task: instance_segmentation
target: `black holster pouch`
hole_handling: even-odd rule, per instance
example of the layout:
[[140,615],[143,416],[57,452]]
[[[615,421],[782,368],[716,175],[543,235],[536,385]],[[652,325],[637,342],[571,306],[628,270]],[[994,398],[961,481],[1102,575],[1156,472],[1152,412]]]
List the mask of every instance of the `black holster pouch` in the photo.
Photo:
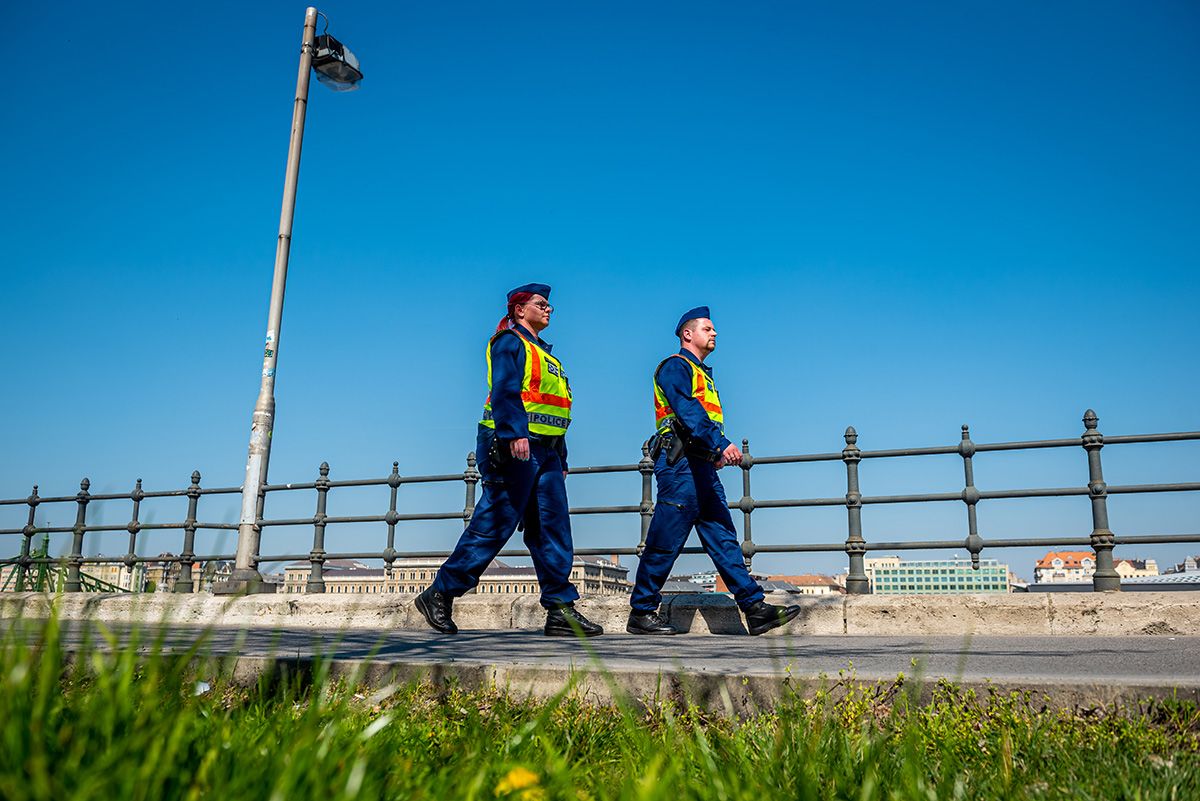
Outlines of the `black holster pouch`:
[[663,449],[663,436],[656,432],[644,444],[648,457],[652,462],[656,462]]
[[674,429],[668,436],[668,439],[665,445],[667,455],[666,462],[668,466],[673,466],[684,456],[687,449],[687,434],[681,434],[678,429]]
[[488,452],[488,457],[495,466],[500,467],[509,463],[513,459],[510,448],[509,443],[502,440],[493,432]]

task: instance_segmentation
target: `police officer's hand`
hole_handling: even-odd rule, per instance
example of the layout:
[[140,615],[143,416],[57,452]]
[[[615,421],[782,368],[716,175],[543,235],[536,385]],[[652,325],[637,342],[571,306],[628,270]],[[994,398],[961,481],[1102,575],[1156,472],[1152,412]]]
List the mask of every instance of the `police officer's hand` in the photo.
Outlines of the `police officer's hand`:
[[515,459],[522,461],[528,461],[530,457],[530,447],[528,438],[521,438],[510,441],[510,452]]
[[716,464],[718,468],[728,465],[740,465],[743,459],[743,455],[740,449],[735,445],[731,443],[722,453]]

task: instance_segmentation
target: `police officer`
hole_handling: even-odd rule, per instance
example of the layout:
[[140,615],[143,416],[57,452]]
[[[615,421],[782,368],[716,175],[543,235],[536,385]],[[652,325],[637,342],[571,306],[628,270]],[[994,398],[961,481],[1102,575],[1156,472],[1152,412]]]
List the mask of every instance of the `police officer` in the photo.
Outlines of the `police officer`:
[[553,307],[549,304],[550,286],[535,283],[521,286],[508,293],[507,313],[486,347],[489,393],[476,438],[483,492],[472,519],[429,588],[418,596],[414,603],[432,628],[447,635],[458,632],[452,617],[452,601],[477,586],[480,576],[521,524],[541,587],[541,604],[547,611],[544,634],[553,636],[602,635],[603,628],[587,620],[572,604],[580,596],[569,578],[574,558],[565,485],[567,451],[564,436],[570,423],[571,393],[565,372],[549,345],[539,335],[549,324]]
[[742,452],[724,436],[723,411],[710,368],[703,363],[716,347],[716,333],[706,305],[685,312],[674,329],[682,348],[659,364],[654,373],[654,404],[656,432],[651,441],[657,487],[657,501],[636,575],[626,631],[635,634],[669,635],[679,633],[658,610],[662,588],[693,527],[745,617],[749,632],[755,636],[794,619],[801,607],[766,604],[761,586],[751,577],[744,562],[717,470],[724,466],[741,464]]

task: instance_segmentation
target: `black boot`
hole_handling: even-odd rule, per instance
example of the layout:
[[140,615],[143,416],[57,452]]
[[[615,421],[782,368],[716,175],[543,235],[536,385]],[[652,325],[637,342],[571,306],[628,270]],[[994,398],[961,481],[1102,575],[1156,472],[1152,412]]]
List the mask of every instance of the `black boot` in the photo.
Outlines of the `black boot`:
[[668,619],[661,615],[657,611],[645,612],[637,610],[631,610],[627,623],[626,629],[628,633],[635,634],[664,635],[674,635],[680,632],[671,624]]
[[444,593],[429,588],[418,595],[414,602],[415,606],[422,614],[433,629],[445,634],[456,634],[458,629],[451,616],[452,612],[452,598]]
[[750,635],[759,635],[769,630],[785,624],[795,618],[801,612],[801,607],[796,605],[785,606],[772,605],[761,600],[743,609]]
[[591,637],[603,635],[603,628],[599,625],[592,623],[570,604],[548,609],[544,632],[546,636]]

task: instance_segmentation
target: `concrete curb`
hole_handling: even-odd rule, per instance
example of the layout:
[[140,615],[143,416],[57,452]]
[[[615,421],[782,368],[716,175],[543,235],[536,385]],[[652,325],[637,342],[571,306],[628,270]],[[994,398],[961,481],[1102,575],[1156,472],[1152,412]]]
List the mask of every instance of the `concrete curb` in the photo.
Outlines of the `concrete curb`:
[[[325,660],[321,665],[329,677],[372,688],[426,681],[437,687],[455,686],[473,690],[500,688],[516,696],[547,700],[563,694],[596,704],[627,702],[646,707],[667,701],[694,705],[711,712],[737,718],[773,709],[782,701],[793,698],[811,699],[823,692],[836,701],[852,691],[875,693],[882,701],[896,693],[905,693],[920,704],[929,704],[939,684],[939,677],[927,677],[919,683],[910,679],[896,686],[897,676],[825,676],[716,674],[697,671],[626,670],[510,664],[494,665],[408,661],[401,663],[351,659]],[[1087,682],[1049,681],[999,682],[949,679],[959,690],[974,691],[982,701],[992,694],[1028,693],[1031,705],[1070,709],[1143,705],[1151,699],[1176,699],[1200,703],[1200,682],[1123,684],[1119,686]],[[237,657],[231,667],[235,683],[248,687],[263,678],[274,679],[296,675],[310,680],[319,663],[310,657]]]
[[[875,636],[900,634],[1056,636],[1200,635],[1200,592],[1167,592],[1163,593],[1083,593],[939,596],[827,596],[799,598],[772,595],[771,602],[799,604],[802,613],[789,624],[764,636],[843,635]],[[45,618],[54,610],[64,619],[131,623],[140,622],[261,628],[300,627],[329,630],[426,629],[427,625],[412,603],[414,595],[263,595],[235,597],[200,595],[151,594],[145,595],[85,593],[53,596],[36,593],[5,593],[0,596],[0,617]],[[536,629],[544,623],[544,611],[534,596],[469,595],[455,601],[454,618],[463,630]],[[662,608],[675,625],[690,634],[746,634],[743,618],[730,597],[716,594],[670,596]],[[623,632],[629,608],[625,597],[585,597],[577,604],[582,612],[610,632]]]

